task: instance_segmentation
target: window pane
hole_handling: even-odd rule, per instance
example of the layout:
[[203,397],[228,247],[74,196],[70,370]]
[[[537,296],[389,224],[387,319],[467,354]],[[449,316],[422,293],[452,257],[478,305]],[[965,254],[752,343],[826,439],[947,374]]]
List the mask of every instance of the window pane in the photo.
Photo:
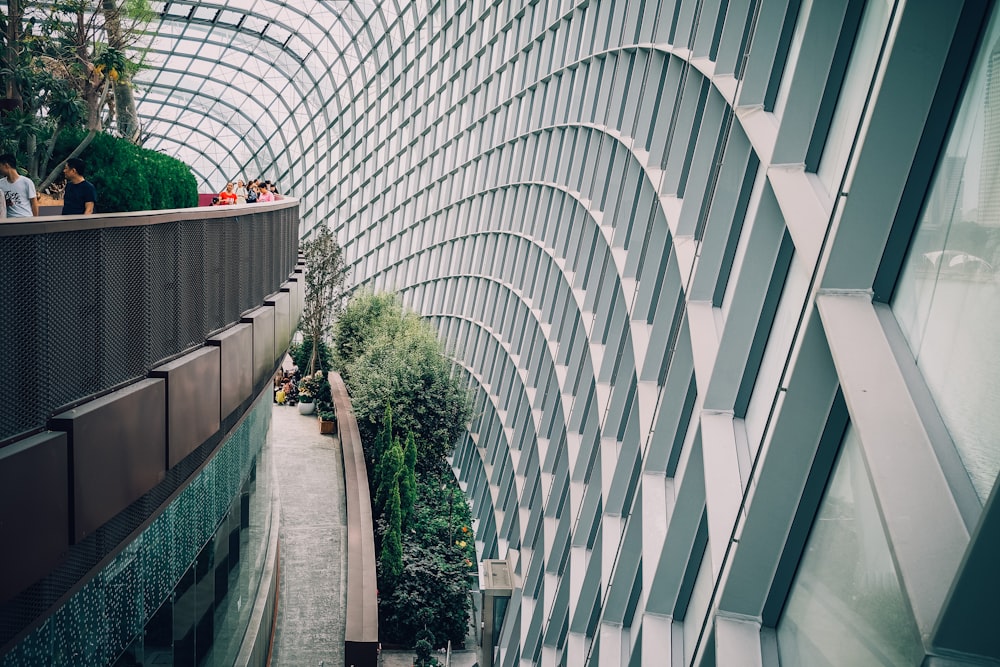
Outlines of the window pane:
[[986,500],[1000,469],[1000,412],[996,409],[1000,396],[1000,299],[997,270],[1000,265],[1000,34],[995,17],[990,27],[937,172],[894,298],[893,309],[981,500]]
[[870,0],[866,5],[852,54],[829,130],[817,174],[830,193],[837,192],[853,141],[852,133],[857,129],[889,20],[890,9],[888,0]]
[[924,653],[912,614],[902,592],[854,430],[850,427],[845,435],[841,453],[815,521],[778,629],[779,656],[782,666],[899,665],[920,665]]

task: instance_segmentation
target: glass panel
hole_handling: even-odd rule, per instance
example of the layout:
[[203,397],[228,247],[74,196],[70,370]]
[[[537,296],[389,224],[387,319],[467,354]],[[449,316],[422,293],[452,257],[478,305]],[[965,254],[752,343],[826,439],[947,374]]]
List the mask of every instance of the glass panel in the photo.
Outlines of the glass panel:
[[1000,298],[997,270],[1000,265],[1000,29],[994,16],[942,157],[897,288],[892,308],[980,498],[985,502],[1000,470],[1000,411],[995,409],[1000,397]]
[[828,133],[821,161],[817,173],[829,192],[836,192],[853,143],[852,136],[857,128],[877,62],[884,35],[888,25],[890,11],[889,0],[873,0],[867,3],[837,104]]
[[918,632],[900,586],[861,453],[859,439],[850,427],[845,436],[840,457],[817,515],[778,629],[779,656],[782,666],[805,665],[812,667],[848,665],[919,665],[924,655]]
[[791,84],[799,59],[804,39],[806,25],[813,4],[812,0],[802,0],[799,9],[786,60],[787,65],[777,92],[772,112],[779,118],[783,116]]

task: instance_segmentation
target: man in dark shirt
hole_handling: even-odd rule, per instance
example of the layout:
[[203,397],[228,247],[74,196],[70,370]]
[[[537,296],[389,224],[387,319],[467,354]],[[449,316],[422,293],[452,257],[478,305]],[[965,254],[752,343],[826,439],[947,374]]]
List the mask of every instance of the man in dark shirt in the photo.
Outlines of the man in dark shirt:
[[62,215],[88,215],[93,214],[97,195],[95,186],[84,178],[85,164],[80,158],[71,158],[66,161],[63,171],[66,178],[66,186],[63,201]]

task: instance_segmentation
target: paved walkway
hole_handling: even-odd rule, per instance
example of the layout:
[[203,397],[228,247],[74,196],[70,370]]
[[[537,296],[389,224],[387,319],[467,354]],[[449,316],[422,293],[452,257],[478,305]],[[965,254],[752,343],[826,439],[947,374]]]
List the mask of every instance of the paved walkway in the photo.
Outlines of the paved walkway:
[[346,505],[340,444],[335,436],[320,434],[316,417],[300,415],[296,407],[275,405],[269,435],[281,506],[281,523],[279,535],[281,566],[278,618],[271,663],[272,667],[338,667],[344,666],[344,649],[346,597]]

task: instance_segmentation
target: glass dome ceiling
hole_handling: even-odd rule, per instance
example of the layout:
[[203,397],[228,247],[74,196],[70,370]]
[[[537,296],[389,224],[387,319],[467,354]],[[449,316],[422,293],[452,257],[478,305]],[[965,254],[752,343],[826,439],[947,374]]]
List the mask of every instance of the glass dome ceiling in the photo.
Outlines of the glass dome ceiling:
[[192,166],[202,192],[220,191],[228,179],[263,177],[277,182],[281,191],[304,197],[336,160],[344,145],[341,139],[355,121],[351,106],[381,79],[393,79],[393,54],[426,16],[426,2],[399,4],[394,0],[376,4],[367,0],[335,1],[299,0],[229,0],[220,2],[152,2],[157,18],[148,26],[151,36],[145,69],[134,78],[145,147],[176,156]]

